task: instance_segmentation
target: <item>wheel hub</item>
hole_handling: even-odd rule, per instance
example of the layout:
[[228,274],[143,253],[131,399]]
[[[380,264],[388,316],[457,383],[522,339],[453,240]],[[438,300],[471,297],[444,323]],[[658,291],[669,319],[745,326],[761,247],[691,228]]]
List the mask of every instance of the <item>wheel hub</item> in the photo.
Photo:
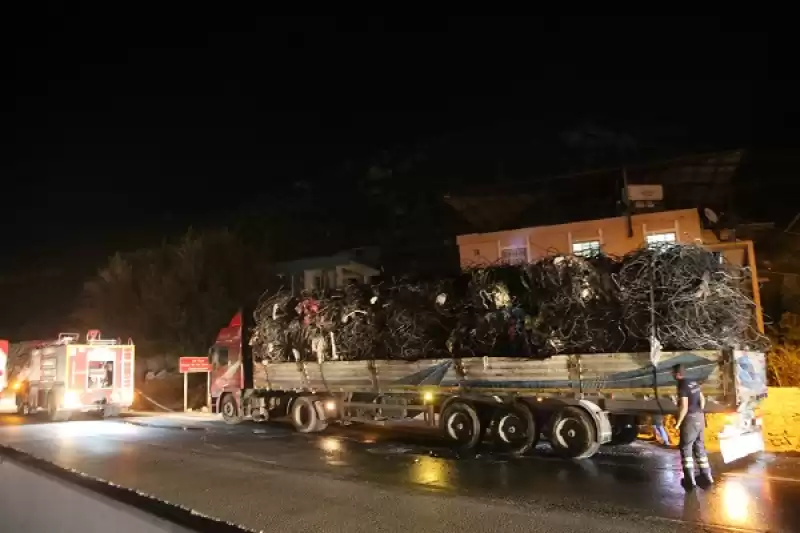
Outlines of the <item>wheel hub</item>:
[[517,415],[513,413],[510,413],[503,416],[498,423],[497,432],[499,438],[507,444],[512,444],[519,441],[524,441],[527,436],[528,429],[527,426],[527,422],[522,419]]
[[452,439],[461,441],[468,440],[472,437],[471,425],[464,420],[465,415],[456,412],[450,419],[449,427],[450,431],[449,432]]

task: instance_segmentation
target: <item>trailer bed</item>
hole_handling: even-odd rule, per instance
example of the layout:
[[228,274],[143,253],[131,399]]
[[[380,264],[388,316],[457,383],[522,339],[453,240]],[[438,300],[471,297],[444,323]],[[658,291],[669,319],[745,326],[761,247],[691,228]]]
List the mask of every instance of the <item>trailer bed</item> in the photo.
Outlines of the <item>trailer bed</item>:
[[684,351],[663,353],[656,369],[651,365],[649,353],[624,353],[556,356],[543,360],[487,357],[409,361],[390,361],[386,360],[267,363],[254,365],[254,389],[279,391],[401,393],[426,391],[448,393],[468,391],[486,394],[516,395],[591,399],[610,411],[674,412],[675,382],[671,374],[672,365],[684,365],[686,377],[702,383],[702,389],[708,400],[707,410],[711,412],[729,410],[745,398],[766,395],[766,374],[764,368],[764,354],[740,351]]

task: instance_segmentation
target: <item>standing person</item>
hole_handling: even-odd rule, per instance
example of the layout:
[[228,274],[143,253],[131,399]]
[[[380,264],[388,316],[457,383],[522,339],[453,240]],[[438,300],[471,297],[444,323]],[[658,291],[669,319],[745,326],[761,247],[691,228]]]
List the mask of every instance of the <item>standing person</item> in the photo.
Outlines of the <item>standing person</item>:
[[652,421],[653,429],[656,440],[660,440],[663,445],[669,446],[671,445],[670,441],[669,436],[664,425],[664,416],[661,414],[654,414],[652,417]]
[[677,424],[680,436],[679,446],[684,476],[682,484],[686,490],[691,490],[695,487],[694,468],[696,460],[700,474],[697,481],[704,486],[708,486],[714,483],[704,443],[705,415],[704,417],[705,398],[701,391],[698,383],[692,380],[685,379],[683,366],[678,364],[673,366],[673,376],[677,382],[678,400],[678,412]]

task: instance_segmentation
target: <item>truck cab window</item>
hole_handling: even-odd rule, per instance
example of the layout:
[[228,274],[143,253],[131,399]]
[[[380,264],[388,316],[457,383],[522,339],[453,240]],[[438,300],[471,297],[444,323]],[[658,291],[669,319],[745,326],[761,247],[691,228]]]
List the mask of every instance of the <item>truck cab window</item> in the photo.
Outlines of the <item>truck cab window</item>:
[[229,356],[227,347],[220,346],[216,346],[211,349],[211,361],[212,365],[216,367],[221,366],[227,366],[229,362]]

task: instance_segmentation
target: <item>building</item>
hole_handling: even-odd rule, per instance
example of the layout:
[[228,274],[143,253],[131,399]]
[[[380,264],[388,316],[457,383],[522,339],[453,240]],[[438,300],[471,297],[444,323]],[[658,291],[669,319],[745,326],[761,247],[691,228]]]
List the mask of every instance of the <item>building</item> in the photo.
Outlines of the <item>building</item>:
[[461,268],[498,262],[516,263],[533,261],[550,254],[586,254],[601,251],[610,255],[623,255],[646,244],[665,243],[703,243],[708,234],[704,232],[697,209],[680,210],[635,214],[629,218],[624,216],[554,225],[522,228],[496,232],[461,235],[457,237]]
[[285,287],[290,288],[294,294],[303,291],[337,289],[345,287],[349,282],[369,283],[375,277],[380,275],[380,271],[376,266],[379,260],[379,249],[372,247],[358,248],[340,252],[329,256],[314,257],[282,262],[275,265],[275,271]]
[[461,269],[501,262],[514,263],[530,262],[551,254],[574,255],[592,254],[598,252],[620,256],[644,246],[670,244],[699,244],[713,251],[730,263],[749,268],[752,274],[748,290],[756,306],[756,324],[759,331],[764,332],[764,322],[759,284],[767,279],[759,277],[752,241],[731,240],[727,241],[719,239],[718,232],[703,228],[701,217],[696,209],[677,210],[656,212],[546,226],[531,227],[485,233],[461,235],[457,237]]

